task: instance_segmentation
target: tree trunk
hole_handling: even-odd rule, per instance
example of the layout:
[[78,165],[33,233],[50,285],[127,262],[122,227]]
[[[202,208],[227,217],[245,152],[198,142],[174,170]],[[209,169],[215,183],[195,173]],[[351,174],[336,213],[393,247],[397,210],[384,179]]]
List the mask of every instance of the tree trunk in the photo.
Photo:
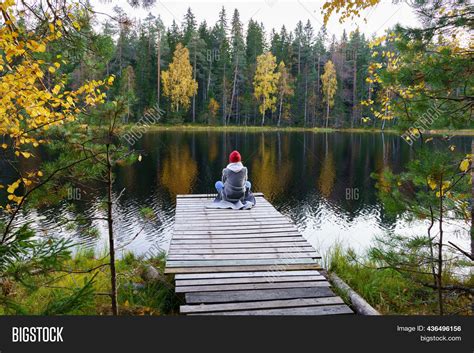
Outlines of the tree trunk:
[[[471,254],[474,258],[474,202],[472,202],[471,205]],[[474,200],[474,167],[472,162],[471,167],[471,190],[472,198],[470,199]],[[474,155],[474,138],[471,143],[471,153],[473,157]],[[473,307],[473,314],[474,312],[474,305]],[[473,299],[474,301],[474,296]]]
[[437,279],[438,295],[439,315],[444,315],[443,305],[442,284],[443,264],[443,260],[442,256],[443,252],[443,191],[442,187],[443,183],[443,176],[441,176],[439,190],[440,194],[439,209],[439,231],[438,254],[438,264]]
[[227,109],[226,104],[226,85],[225,68],[225,64],[224,62],[223,73],[223,83],[222,102],[222,116],[224,127],[226,124],[226,113]]
[[382,122],[382,128],[381,126],[382,131],[384,130],[388,114],[387,115],[388,111],[388,103],[385,104],[384,118]]
[[[474,202],[471,202],[471,256],[474,257]],[[474,200],[474,168],[472,168],[472,162],[471,164],[471,196],[472,194],[471,200]],[[472,296],[471,309],[471,315],[474,315],[474,296]],[[471,153],[473,157],[474,155],[474,138],[471,143]]]
[[122,66],[122,43],[123,45],[122,38],[122,30],[120,31],[119,40],[119,70],[119,74],[123,73],[122,72],[123,67]]
[[253,121],[253,125],[256,126],[256,120],[257,106],[258,105],[254,104],[254,108]]
[[237,94],[236,92],[237,97],[236,102],[236,114],[238,122],[239,127],[241,123],[241,121],[239,111],[239,98],[238,100],[239,95],[239,91],[237,88]]
[[307,71],[307,67],[305,67],[305,87],[304,104],[304,127],[306,127],[307,123],[307,94],[308,88]]
[[301,67],[301,45],[300,41],[301,41],[299,38],[298,43],[298,75],[300,75]]
[[[354,126],[355,121],[356,117],[356,104],[357,100],[356,96],[357,94],[356,90],[357,80],[357,56],[355,56],[353,62],[353,100],[352,115],[351,128],[355,127]],[[357,49],[356,47],[356,51],[357,53]]]
[[206,93],[206,99],[208,98],[210,86],[211,80],[212,61],[213,60],[209,60],[209,68],[207,84]]
[[157,44],[157,108],[160,109],[160,102],[161,84],[161,39],[160,34],[158,31]]
[[263,109],[262,116],[262,126],[264,126],[265,114],[265,108],[266,100],[264,97],[263,102],[263,107],[262,111]]
[[107,219],[108,227],[110,262],[111,295],[112,313],[114,316],[118,315],[117,290],[116,276],[115,257],[114,233],[113,230],[113,215],[112,186],[112,167],[110,155],[110,146],[109,142],[106,146],[107,168]]
[[279,111],[278,122],[278,126],[279,128],[281,123],[282,107],[283,99],[283,95],[281,95],[280,98]]
[[[371,98],[372,94],[371,95],[372,91],[372,83],[369,83],[368,90],[368,99],[370,102]],[[378,120],[374,117],[372,126],[375,127],[376,125],[376,121]]]
[[[313,82],[311,86],[312,86],[313,97],[312,112],[312,127],[315,127],[316,125],[316,105],[317,97],[316,86],[316,82],[314,82]],[[313,67],[312,72],[315,73],[316,71],[316,57],[317,56],[313,55]],[[317,82],[318,78],[316,78],[316,80]]]
[[[128,100],[127,113],[127,124],[130,120],[130,94],[128,94]],[[127,89],[128,93],[131,91],[132,84],[131,83],[131,75],[129,74],[127,74],[127,78],[128,80],[127,85],[128,83]]]
[[[194,58],[193,77],[194,81],[196,81],[197,63],[197,47],[196,38],[194,38]],[[193,94],[192,105],[192,122],[195,123],[195,111],[196,113],[195,106],[195,100],[196,94]]]
[[328,128],[329,110],[330,112],[329,99],[329,88],[328,86],[328,90],[327,95],[328,93],[327,100],[327,109],[326,114],[327,112],[326,117],[326,128]]
[[[318,54],[318,58],[317,83],[317,95],[319,99],[318,102],[322,100],[320,94],[321,90],[320,85],[320,62],[321,56],[322,55]],[[323,109],[321,104],[318,104],[319,107],[321,107],[321,111]],[[321,122],[323,122],[323,119],[321,119]]]
[[228,116],[228,120],[230,123],[230,118],[232,114],[232,111],[234,99],[236,91],[236,84],[238,72],[238,56],[237,56],[235,68],[234,72],[234,76],[232,92],[229,110]]
[[317,87],[318,93],[319,95],[320,89],[320,53],[318,56],[318,66],[317,83]]

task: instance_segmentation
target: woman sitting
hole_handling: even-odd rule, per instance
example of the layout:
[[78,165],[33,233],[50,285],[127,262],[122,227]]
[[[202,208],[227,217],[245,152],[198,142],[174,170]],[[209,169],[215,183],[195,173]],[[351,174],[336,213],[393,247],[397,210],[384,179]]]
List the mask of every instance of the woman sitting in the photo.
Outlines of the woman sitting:
[[[223,169],[222,176],[222,180],[215,183],[215,186],[218,192],[218,199],[234,203],[239,201],[244,202],[250,195],[251,184],[248,180],[248,171],[241,161],[241,154],[237,151],[233,151],[229,156],[229,163],[226,168]],[[252,199],[253,203],[255,203]]]

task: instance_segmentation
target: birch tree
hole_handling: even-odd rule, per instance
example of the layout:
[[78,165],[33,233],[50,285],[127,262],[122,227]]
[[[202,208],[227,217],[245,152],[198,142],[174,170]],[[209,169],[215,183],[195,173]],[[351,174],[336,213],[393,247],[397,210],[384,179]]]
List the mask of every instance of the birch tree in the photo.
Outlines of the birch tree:
[[285,98],[290,97],[294,95],[294,91],[292,86],[293,80],[289,71],[286,67],[284,62],[282,61],[278,64],[278,69],[279,77],[277,86],[278,88],[279,103],[278,122],[278,126],[280,126],[281,122],[282,111],[283,105]]
[[280,77],[280,73],[275,71],[277,66],[276,61],[276,57],[269,52],[267,52],[257,57],[257,66],[253,84],[254,84],[254,96],[260,103],[259,110],[262,115],[262,121],[261,125],[263,126],[265,122],[265,112],[268,110],[275,111],[276,103],[277,84]]
[[189,53],[188,49],[183,47],[181,43],[178,43],[175,50],[172,61],[169,66],[168,70],[162,72],[163,95],[169,98],[171,101],[172,110],[178,113],[180,106],[187,110],[190,105],[190,98],[196,94],[198,86],[197,82],[193,77],[193,69],[189,60]]
[[330,108],[334,106],[334,98],[337,88],[337,80],[336,73],[334,65],[330,59],[324,66],[324,72],[321,78],[323,90],[323,101],[326,102],[326,128],[328,127],[328,123]]

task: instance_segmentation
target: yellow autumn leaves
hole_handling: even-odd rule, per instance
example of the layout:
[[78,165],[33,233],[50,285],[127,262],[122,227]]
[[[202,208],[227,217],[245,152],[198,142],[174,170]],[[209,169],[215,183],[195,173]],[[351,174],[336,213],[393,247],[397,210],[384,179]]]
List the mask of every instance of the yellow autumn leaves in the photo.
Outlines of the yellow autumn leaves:
[[362,11],[366,9],[374,6],[378,4],[381,0],[351,0],[347,1],[341,0],[329,0],[324,3],[322,7],[322,12],[324,16],[324,23],[326,26],[330,17],[333,12],[340,13],[339,21],[341,24],[345,20],[349,18],[359,17]]
[[[31,150],[38,147],[43,141],[36,138],[38,132],[76,119],[78,114],[84,111],[86,107],[104,103],[106,95],[100,88],[113,84],[113,76],[106,81],[98,80],[87,82],[76,90],[65,91],[66,81],[52,75],[61,69],[60,56],[50,62],[43,60],[41,54],[45,52],[49,43],[61,37],[62,20],[58,19],[48,25],[50,33],[39,37],[36,33],[26,32],[17,25],[16,14],[12,8],[16,2],[12,0],[0,1],[3,19],[6,24],[0,28],[0,134],[6,138],[0,148],[9,149],[19,158],[30,158],[35,156]],[[8,200],[18,204],[22,202],[22,197],[14,194],[22,184],[24,194],[32,183],[44,174],[39,171],[22,177],[7,187]],[[48,80],[43,80],[45,75],[49,75]]]
[[471,155],[468,155],[467,157],[462,160],[459,167],[460,171],[466,173],[470,167],[471,163],[472,160],[470,159],[472,158]]
[[[380,74],[381,71],[392,72],[399,69],[399,56],[394,52],[386,50],[377,51],[377,47],[398,40],[394,32],[381,36],[374,39],[369,43],[369,47],[373,50],[371,57],[374,58],[380,57],[381,62],[371,62],[367,68],[368,75],[365,80],[369,84],[370,96],[375,95],[374,99],[369,98],[361,101],[361,105],[369,107],[375,118],[382,120],[391,120],[395,118],[393,106],[393,97],[398,96],[405,98],[413,98],[413,87],[403,88],[398,84],[383,85],[381,89],[376,90],[375,87],[378,84],[382,84],[382,80]],[[379,103],[376,109],[375,102]]]
[[331,60],[328,60],[324,67],[324,72],[321,77],[323,94],[323,99],[327,104],[329,108],[334,106],[334,98],[337,88],[337,79],[335,67]]
[[168,70],[162,72],[163,94],[171,100],[173,110],[177,112],[181,106],[185,109],[189,108],[190,102],[190,98],[197,93],[198,86],[197,82],[193,79],[193,69],[189,61],[189,52],[187,48],[183,47],[181,43],[178,44],[173,55],[173,59],[169,66]]
[[[446,180],[441,182],[437,178],[432,176],[428,176],[426,181],[428,186],[431,190],[438,190],[435,195],[438,197],[445,196],[450,196],[449,190],[452,186],[452,181]],[[463,173],[467,173],[470,171],[472,160],[472,155],[468,154],[459,164],[459,170]]]
[[262,115],[262,126],[264,123],[264,116],[266,111],[269,110],[274,111],[276,107],[276,100],[277,84],[281,74],[275,70],[277,67],[276,58],[271,52],[267,52],[257,57],[257,66],[253,82],[255,98],[260,102],[259,110]]

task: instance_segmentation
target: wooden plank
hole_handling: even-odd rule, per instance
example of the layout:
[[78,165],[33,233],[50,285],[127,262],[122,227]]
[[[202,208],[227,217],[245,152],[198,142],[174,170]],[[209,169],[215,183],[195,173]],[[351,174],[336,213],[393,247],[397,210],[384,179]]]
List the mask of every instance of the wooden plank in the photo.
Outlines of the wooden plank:
[[238,225],[226,227],[213,227],[215,226],[201,227],[198,226],[194,229],[190,228],[184,229],[181,227],[177,228],[173,234],[175,233],[178,235],[186,235],[193,234],[197,235],[208,234],[247,234],[245,233],[254,234],[261,234],[261,232],[270,233],[277,233],[284,232],[297,233],[299,237],[305,238],[298,232],[297,228],[290,227],[286,225],[280,224],[279,225],[271,226],[264,225],[251,227],[252,228],[245,227]]
[[[215,199],[215,197],[211,197],[213,198],[205,198],[185,199],[177,199],[177,204],[187,203],[194,204],[200,204],[213,202]],[[261,204],[266,202],[265,198],[261,197],[256,197],[256,200],[257,204]]]
[[262,249],[268,248],[277,250],[280,249],[289,249],[308,248],[312,251],[315,249],[308,243],[302,239],[301,241],[285,242],[274,242],[252,243],[226,243],[222,244],[218,243],[201,243],[193,244],[188,242],[184,242],[179,244],[175,244],[174,245],[172,241],[170,245],[170,250],[180,250],[185,251],[190,250],[190,251],[199,249],[206,250],[214,250],[218,251],[219,249],[226,250],[233,250],[252,251],[253,248]]
[[221,238],[227,239],[238,238],[249,238],[260,237],[264,238],[273,237],[278,237],[297,236],[300,234],[296,231],[286,230],[287,231],[273,230],[263,230],[260,232],[257,230],[250,232],[245,232],[239,233],[239,231],[231,232],[219,232],[211,231],[199,233],[197,232],[184,232],[173,235],[177,239],[193,239],[202,238],[206,239]]
[[[216,210],[229,210],[238,211],[237,209],[227,208],[215,208],[215,206],[212,206],[214,199],[208,199],[206,200],[202,199],[198,200],[194,202],[187,201],[185,202],[177,202],[176,206],[179,207],[188,207],[186,206],[193,207],[203,207],[208,208],[205,206],[210,206],[209,208],[207,209]],[[248,209],[248,211],[253,210],[264,207],[270,207],[275,208],[270,203],[266,203],[262,201],[264,199],[261,199],[259,203],[257,199],[257,201],[256,205],[250,209]]]
[[[198,198],[205,198],[210,197],[215,198],[217,195],[217,193],[214,193],[210,194],[179,194],[175,196],[179,199],[193,198],[191,199]],[[264,197],[264,194],[261,192],[255,192],[252,194],[256,197]]]
[[293,253],[282,253],[280,254],[276,253],[270,254],[272,253],[259,254],[255,253],[251,254],[250,253],[244,254],[173,254],[169,254],[167,257],[167,261],[194,260],[225,260],[266,259],[277,259],[300,258],[314,258],[318,257],[317,252],[295,252]]
[[266,214],[271,214],[276,215],[278,212],[274,207],[270,206],[259,205],[251,209],[242,209],[238,210],[229,208],[230,209],[225,209],[209,208],[204,205],[200,206],[177,206],[176,211],[183,215],[197,214],[201,215],[206,214],[214,214],[212,215],[223,214],[237,215],[241,214],[243,215]]
[[[200,200],[197,202],[181,202],[177,203],[176,207],[191,208],[200,208],[204,207],[207,208],[207,206],[212,205],[213,201],[214,200]],[[273,208],[274,210],[274,206],[269,203],[261,202],[257,204],[250,210],[253,210],[257,208],[257,207],[262,208]],[[235,209],[229,208],[208,208],[214,210],[218,210],[227,209],[236,211]]]
[[249,209],[243,209],[221,208],[214,208],[210,202],[203,202],[199,204],[177,204],[176,206],[177,210],[179,208],[180,212],[188,209],[193,211],[202,212],[211,212],[220,213],[224,212],[236,214],[236,215],[243,214],[250,214],[266,212],[278,213],[281,214],[273,205],[267,204],[259,203]]
[[194,224],[197,226],[217,226],[222,225],[226,226],[230,225],[234,225],[238,226],[243,224],[254,225],[281,224],[290,224],[295,226],[291,221],[284,219],[275,217],[270,215],[271,216],[251,217],[233,217],[235,216],[227,217],[213,216],[207,217],[195,216],[183,217],[175,218],[174,221],[175,226],[182,226]]
[[299,270],[322,270],[321,266],[317,263],[312,264],[296,264],[274,265],[250,265],[228,266],[215,266],[193,267],[165,267],[165,274],[192,273],[217,272],[249,271],[277,271],[282,270],[286,271]]
[[302,282],[281,282],[255,283],[233,284],[213,285],[209,285],[187,286],[176,287],[175,292],[178,293],[205,292],[225,291],[246,290],[272,289],[289,288],[298,288],[321,287],[328,287],[330,286],[329,282],[325,281],[304,281]]
[[199,279],[177,280],[175,282],[176,287],[184,286],[207,285],[220,284],[231,284],[248,283],[289,282],[317,281],[326,281],[326,277],[319,275],[289,276],[273,276],[271,272],[268,272],[268,276],[250,277],[223,278],[205,279]]
[[296,258],[285,258],[283,259],[266,259],[224,260],[210,260],[182,261],[174,260],[165,262],[167,267],[207,267],[230,266],[253,265],[275,265],[298,264],[312,264],[316,262],[312,259]]
[[271,207],[260,207],[256,206],[251,209],[243,209],[239,210],[229,209],[222,209],[201,207],[192,209],[187,209],[186,207],[178,208],[179,213],[188,215],[189,213],[193,213],[197,215],[207,215],[205,214],[214,215],[244,215],[248,216],[249,215],[253,215],[270,214],[275,216],[279,214],[281,215],[275,208]]
[[[208,197],[210,196],[206,196],[199,198],[200,197],[189,198],[177,197],[177,203],[181,203],[185,202],[192,203],[196,203],[204,201],[213,200],[217,197],[217,194],[212,195],[214,196]],[[260,201],[263,202],[265,201],[265,198],[260,196],[256,196],[255,198]]]
[[296,232],[279,232],[265,233],[261,233],[253,232],[255,233],[231,234],[214,234],[216,233],[210,234],[177,234],[172,237],[177,240],[190,239],[230,239],[249,238],[253,238],[259,236],[262,238],[283,237],[294,237],[300,235]]
[[188,215],[192,213],[197,214],[226,214],[237,215],[241,214],[245,215],[260,214],[272,214],[276,215],[277,211],[274,207],[270,206],[259,205],[254,208],[250,209],[242,209],[238,210],[234,209],[225,209],[209,208],[204,205],[198,206],[186,206],[177,206],[176,211],[184,215]]
[[[198,208],[204,208],[211,211],[220,211],[225,210],[237,212],[235,211],[243,211],[231,208],[216,208],[212,206],[212,201],[214,200],[200,200],[202,201],[194,202],[178,202],[176,205],[177,208],[180,207],[184,209],[189,208],[197,209]],[[262,202],[263,201],[259,202],[256,205],[250,209],[246,210],[247,211],[254,211],[258,209],[266,208],[267,209],[271,208],[275,210],[277,209],[270,203]]]
[[170,247],[168,252],[168,256],[173,255],[175,256],[179,254],[181,255],[218,254],[250,254],[273,253],[285,253],[302,252],[306,252],[313,253],[314,249],[310,246],[302,247],[262,247],[240,248],[233,248],[229,249],[215,248],[211,247],[205,248],[199,247],[190,249],[186,249],[180,246],[178,247]]
[[[180,246],[174,246],[169,248],[168,255],[187,254],[236,254],[259,253],[281,253],[304,252],[314,252],[314,248],[313,248],[307,244],[303,244],[299,247],[279,247],[277,242],[277,246],[273,247],[267,247],[263,246],[257,247],[241,247],[242,244],[237,244],[234,246],[228,246],[224,244],[208,245],[204,245],[190,246],[186,245]],[[257,243],[257,245],[261,245],[263,243]],[[244,244],[245,246],[250,244]],[[225,245],[223,246],[217,246],[219,245]]]
[[226,215],[235,216],[241,216],[246,217],[258,215],[270,215],[276,218],[278,215],[282,216],[274,207],[268,206],[256,206],[251,209],[225,209],[209,208],[204,206],[194,207],[180,206],[175,209],[180,217],[186,217],[195,215],[206,216],[228,216]]
[[226,238],[198,238],[172,239],[171,243],[172,245],[185,244],[193,244],[191,243],[200,244],[226,244],[249,243],[263,243],[286,242],[284,243],[293,242],[298,242],[307,243],[306,239],[299,235],[298,236],[286,237],[288,236],[280,237],[265,237],[243,238],[236,238],[232,239]]
[[189,314],[192,315],[257,315],[261,316],[270,315],[311,315],[315,316],[330,315],[342,315],[353,314],[352,310],[346,305],[328,305],[326,306],[314,306],[310,307],[288,308],[271,309],[253,310],[228,311],[209,313],[203,313]]
[[[198,218],[192,219],[192,224],[197,226],[208,225],[238,225],[242,224],[242,220],[233,217],[232,219],[228,219],[224,224],[222,219],[214,219]],[[277,224],[281,223],[285,224],[289,223],[292,224],[291,220],[285,219],[281,217],[270,217],[262,218],[256,217],[252,219],[250,224],[254,224],[258,225],[263,224]],[[177,219],[175,217],[175,225],[188,225],[191,223],[189,222],[190,218],[188,217],[181,217]],[[248,218],[245,219],[248,220]]]
[[270,204],[259,204],[249,209],[243,209],[221,208],[214,208],[210,202],[205,202],[198,204],[176,204],[176,210],[180,213],[184,211],[201,212],[225,213],[225,212],[238,215],[241,214],[249,214],[262,213],[269,212],[276,213],[279,211]]
[[312,287],[308,288],[298,288],[276,289],[254,290],[229,291],[225,292],[205,292],[185,293],[186,304],[215,303],[227,303],[234,302],[257,301],[283,299],[311,298],[326,297],[330,297],[335,296],[329,287]]
[[234,213],[231,218],[227,215],[221,214],[213,214],[189,215],[175,214],[175,222],[188,222],[188,220],[192,220],[198,222],[205,222],[220,221],[225,220],[240,221],[245,220],[258,222],[259,221],[266,221],[269,219],[283,219],[288,220],[287,218],[279,213],[265,213],[261,215],[256,214],[247,212],[248,213]]
[[[177,199],[176,205],[183,204],[205,204],[212,203],[215,199],[215,197],[212,198],[206,198],[186,199]],[[262,204],[271,204],[262,197],[256,197],[256,206]]]
[[288,222],[280,222],[258,223],[247,224],[243,223],[228,223],[218,222],[220,223],[208,224],[203,224],[199,225],[194,223],[190,224],[189,223],[177,224],[174,228],[174,232],[181,231],[191,231],[224,230],[233,230],[240,229],[244,230],[249,229],[268,229],[288,227],[292,229],[297,229],[295,226]]
[[[207,194],[209,195],[205,195],[202,197],[183,197],[177,196],[177,202],[197,202],[209,200],[214,200],[217,196],[217,194]],[[255,193],[254,195],[256,199],[262,201],[266,199],[262,196],[260,195],[255,196]]]
[[219,304],[186,305],[180,305],[180,312],[186,314],[190,313],[209,312],[216,312],[240,310],[261,309],[294,307],[316,306],[325,305],[344,304],[343,300],[339,297],[324,297],[320,298],[303,298],[283,300],[274,300],[250,302],[231,303]]
[[321,274],[317,271],[311,270],[294,271],[268,271],[246,272],[239,272],[217,273],[205,273],[183,274],[177,274],[175,277],[176,280],[195,279],[206,279],[221,278],[256,277],[281,276],[318,276]]
[[297,228],[287,225],[279,225],[275,226],[264,226],[250,227],[240,226],[228,227],[224,227],[188,228],[179,228],[174,230],[174,234],[179,235],[186,235],[219,234],[227,235],[232,234],[257,234],[274,233],[289,232],[294,233],[298,233]]
[[199,217],[205,219],[216,219],[220,217],[222,219],[243,219],[267,217],[273,217],[282,216],[279,212],[273,209],[267,210],[257,210],[253,211],[249,210],[229,210],[221,209],[217,210],[213,209],[203,209],[200,211],[189,211],[180,210],[179,213],[178,219],[184,219],[195,218]]

